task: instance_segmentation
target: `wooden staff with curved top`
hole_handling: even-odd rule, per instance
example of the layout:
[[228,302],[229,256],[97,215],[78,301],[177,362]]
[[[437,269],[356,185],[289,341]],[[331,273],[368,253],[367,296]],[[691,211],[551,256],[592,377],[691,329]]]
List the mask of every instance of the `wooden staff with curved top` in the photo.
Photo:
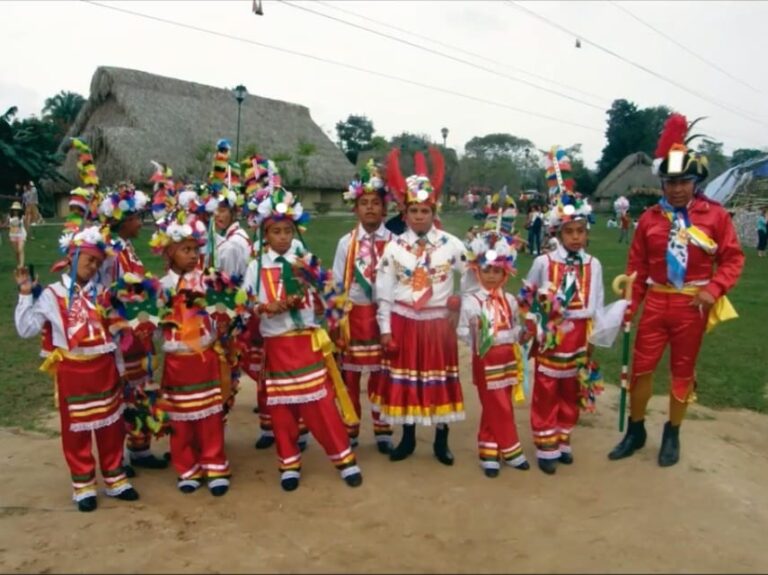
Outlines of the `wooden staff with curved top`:
[[[620,382],[619,425],[619,432],[624,431],[627,394],[629,387],[629,381],[628,377],[629,365],[631,320],[626,313],[623,327],[622,360],[622,364]],[[638,273],[634,271],[631,275],[621,274],[615,277],[612,282],[612,289],[615,294],[622,297],[631,305],[633,284]]]

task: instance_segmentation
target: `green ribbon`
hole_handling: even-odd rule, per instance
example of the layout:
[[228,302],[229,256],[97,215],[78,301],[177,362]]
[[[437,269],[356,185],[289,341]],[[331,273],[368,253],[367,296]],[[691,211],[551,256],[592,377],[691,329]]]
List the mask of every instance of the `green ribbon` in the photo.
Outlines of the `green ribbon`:
[[[281,277],[285,291],[287,296],[298,296],[303,297],[303,292],[300,284],[293,272],[291,264],[282,256],[278,256],[275,261],[280,262],[282,266]],[[299,310],[294,308],[290,308],[289,312],[292,319],[297,328],[300,329],[304,327],[304,323],[301,317]]]

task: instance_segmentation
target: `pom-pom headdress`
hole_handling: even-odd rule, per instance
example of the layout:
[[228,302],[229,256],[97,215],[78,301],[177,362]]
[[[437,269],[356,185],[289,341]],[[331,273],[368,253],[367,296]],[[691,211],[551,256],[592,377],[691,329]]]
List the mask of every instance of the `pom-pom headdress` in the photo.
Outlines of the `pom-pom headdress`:
[[165,216],[167,212],[173,208],[175,204],[176,193],[173,178],[173,173],[170,167],[163,163],[151,160],[152,165],[155,167],[155,171],[149,181],[153,184],[152,211],[155,220],[161,219]]
[[219,207],[225,207],[237,209],[243,205],[243,200],[238,192],[240,187],[240,167],[235,163],[230,161],[231,143],[225,139],[220,139],[217,143],[213,163],[213,168],[208,181],[207,194],[201,194],[205,201],[206,212],[212,213]]
[[256,212],[256,223],[265,228],[271,223],[276,221],[289,220],[298,226],[309,220],[309,214],[305,212],[297,196],[281,187],[274,190],[273,193],[263,199],[258,205]]
[[512,237],[505,234],[501,234],[494,231],[485,231],[475,235],[471,240],[466,242],[468,263],[471,268],[481,269],[487,266],[499,267],[509,274],[514,275],[516,271],[515,266],[517,254]]
[[487,215],[484,227],[487,229],[491,229],[509,234],[513,233],[514,222],[517,215],[517,210],[515,202],[505,185],[500,191],[492,196],[490,205],[485,209]]
[[102,201],[99,210],[100,216],[108,223],[112,225],[119,223],[132,214],[140,213],[146,208],[148,201],[148,197],[144,192],[135,189],[133,185],[129,183],[120,183],[115,191],[109,192]]
[[150,241],[150,247],[155,254],[162,254],[170,246],[192,238],[201,247],[205,245],[207,240],[207,230],[205,224],[194,214],[190,214],[178,207],[161,219],[156,221],[157,228]]
[[708,177],[708,159],[690,148],[686,145],[698,135],[688,136],[688,132],[702,117],[689,124],[685,116],[673,112],[666,121],[658,142],[654,155],[654,161],[652,165],[652,173],[659,176],[663,179],[691,179],[700,182]]
[[432,164],[432,174],[429,174],[426,158],[420,150],[414,154],[414,174],[407,178],[403,178],[399,164],[400,152],[398,148],[392,149],[388,155],[386,172],[387,176],[387,184],[391,192],[399,203],[406,205],[413,203],[422,203],[435,207],[439,205],[441,191],[444,179],[444,159],[441,153],[437,148],[430,146],[428,151]]
[[258,227],[263,218],[259,217],[259,206],[263,200],[269,197],[277,190],[281,188],[281,180],[277,166],[272,160],[255,154],[243,162],[245,177],[245,211],[247,215],[248,222],[251,227]]
[[349,184],[348,189],[343,195],[344,201],[349,203],[354,204],[358,198],[365,194],[376,194],[380,196],[383,201],[386,200],[386,191],[385,184],[379,173],[378,169],[372,157],[360,172],[360,177],[355,179]]

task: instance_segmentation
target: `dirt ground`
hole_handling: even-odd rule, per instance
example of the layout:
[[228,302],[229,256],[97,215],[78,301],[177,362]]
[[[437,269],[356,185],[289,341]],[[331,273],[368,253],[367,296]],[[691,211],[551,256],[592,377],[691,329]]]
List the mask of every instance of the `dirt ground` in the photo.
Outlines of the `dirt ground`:
[[[432,428],[419,428],[416,454],[404,462],[391,462],[376,451],[367,414],[357,451],[365,479],[363,486],[353,490],[343,483],[315,441],[304,454],[302,486],[292,494],[280,490],[274,452],[253,449],[259,421],[251,410],[256,400],[253,386],[245,383],[227,430],[227,448],[234,474],[231,492],[218,500],[203,489],[189,496],[176,491],[173,470],[142,470],[133,483],[142,494],[139,502],[127,503],[101,496],[96,513],[78,513],[70,500],[68,475],[57,438],[0,429],[0,572],[166,573],[217,572],[367,573],[388,572],[448,573],[481,572],[767,572],[768,556],[764,548],[768,519],[767,416],[745,411],[714,411],[696,406],[682,431],[682,460],[676,467],[661,469],[655,463],[667,404],[663,397],[654,397],[648,417],[649,440],[645,448],[627,461],[609,462],[605,456],[617,440],[617,390],[611,386],[599,399],[597,415],[584,415],[574,437],[575,464],[547,477],[535,467],[526,472],[505,468],[496,480],[483,477],[474,451],[479,401],[464,370],[467,421],[452,425],[450,443],[457,462],[451,469],[438,464],[431,451]],[[527,405],[517,408],[518,425],[529,459],[534,460]],[[154,449],[160,454],[168,447],[164,442]]]

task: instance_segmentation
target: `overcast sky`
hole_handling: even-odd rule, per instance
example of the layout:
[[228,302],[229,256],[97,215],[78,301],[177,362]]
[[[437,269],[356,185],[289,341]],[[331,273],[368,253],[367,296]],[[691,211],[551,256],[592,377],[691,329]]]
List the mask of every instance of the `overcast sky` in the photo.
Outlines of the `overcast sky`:
[[[295,2],[298,6],[429,47],[430,53],[274,0],[263,0],[263,17],[251,13],[252,1],[150,1],[107,2],[103,4],[326,59],[424,84],[417,86],[227,38],[76,1],[0,1],[0,114],[11,105],[19,106],[20,117],[40,113],[45,99],[63,89],[88,95],[91,77],[98,65],[125,67],[220,87],[244,84],[253,94],[307,105],[314,120],[335,140],[335,123],[352,113],[368,115],[379,134],[388,137],[403,131],[424,133],[441,142],[440,128],[449,127],[448,145],[460,149],[474,136],[503,131],[532,140],[539,148],[582,143],[585,161],[592,166],[605,144],[606,111],[614,99],[627,98],[642,107],[666,105],[690,117],[707,116],[699,130],[724,143],[726,154],[740,147],[768,147],[768,75],[766,65],[768,2],[662,2],[352,1]],[[680,88],[642,70],[641,66],[677,83]],[[408,34],[383,26],[382,22],[407,30]],[[659,30],[655,32],[632,16]],[[454,94],[431,90],[428,85]],[[583,47],[574,47],[578,36]]]

